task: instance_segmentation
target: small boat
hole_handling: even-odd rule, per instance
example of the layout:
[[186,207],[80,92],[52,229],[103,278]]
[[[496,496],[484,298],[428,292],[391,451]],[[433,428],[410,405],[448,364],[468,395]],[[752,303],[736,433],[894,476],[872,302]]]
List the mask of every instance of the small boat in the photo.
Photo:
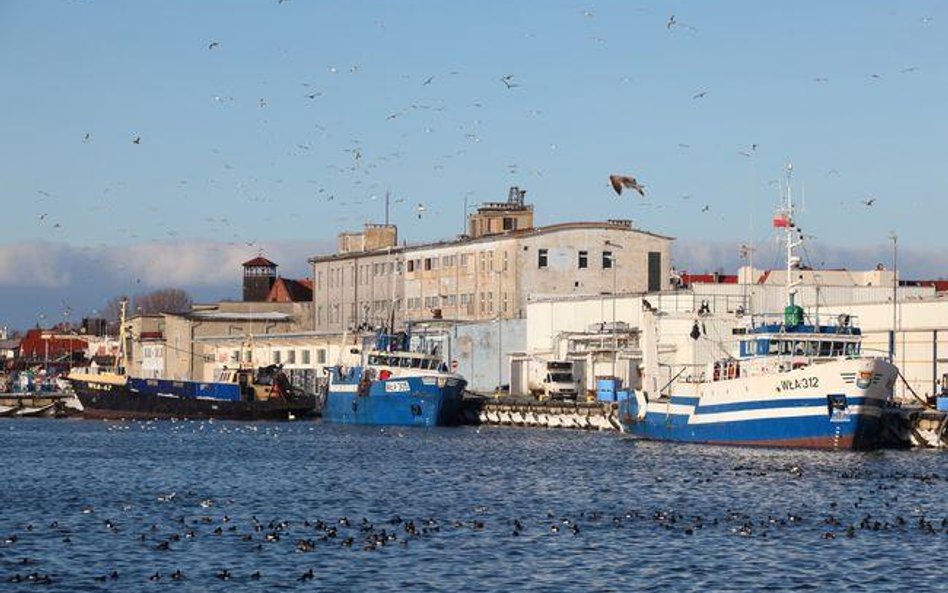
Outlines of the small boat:
[[0,417],[8,417],[13,415],[18,408],[14,406],[0,406]]
[[46,405],[37,407],[23,407],[15,409],[14,416],[19,417],[53,417],[56,412],[56,403],[51,403]]
[[[663,313],[643,302],[642,322],[643,385],[619,403],[619,419],[623,431],[633,437],[651,440],[729,445],[839,449],[871,449],[882,445],[882,412],[892,399],[898,369],[883,357],[864,355],[861,350],[861,333],[849,315],[841,314],[831,324],[809,319],[794,300],[800,260],[793,252],[798,244],[788,183],[785,201],[774,220],[774,226],[786,229],[787,265],[787,303],[782,316],[751,316],[749,327],[738,328],[739,349],[734,356],[710,362],[704,370],[660,388],[657,339],[656,318]],[[697,319],[691,336],[697,340],[700,335]]]
[[339,364],[327,369],[329,380],[322,409],[322,420],[331,423],[374,425],[431,426],[457,425],[460,421],[461,402],[466,381],[460,375],[450,372],[439,355],[423,351],[411,351],[408,347],[410,340],[409,334],[402,332],[392,335],[382,333],[378,335],[373,348],[353,348],[348,352],[359,357],[350,365]]
[[[216,381],[208,382],[129,377],[123,372],[124,352],[120,351],[118,372],[94,374],[72,372],[67,378],[82,406],[84,416],[88,418],[136,419],[169,418],[251,420],[284,420],[305,417],[315,412],[316,395],[291,386],[280,364],[254,368],[250,365],[222,369]],[[123,300],[121,328],[125,328]],[[124,336],[120,336],[120,345],[125,344]]]

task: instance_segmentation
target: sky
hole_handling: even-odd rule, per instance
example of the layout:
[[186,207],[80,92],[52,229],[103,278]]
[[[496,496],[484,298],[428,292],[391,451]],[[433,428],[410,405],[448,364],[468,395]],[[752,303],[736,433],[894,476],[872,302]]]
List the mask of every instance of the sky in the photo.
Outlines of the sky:
[[[333,252],[338,233],[385,220],[385,195],[401,240],[414,243],[451,238],[462,231],[466,205],[505,200],[509,186],[525,188],[538,224],[630,218],[636,227],[675,238],[675,266],[692,272],[736,270],[741,243],[757,248],[757,266],[779,266],[771,220],[788,165],[812,264],[859,269],[893,261],[890,233],[898,235],[899,267],[904,278],[948,277],[946,137],[948,133],[948,4],[939,1],[651,2],[481,1],[477,2],[246,0],[195,1],[8,0],[0,3],[0,207],[0,325],[21,328],[90,315],[116,295],[184,287],[199,301],[240,297],[240,263],[263,252],[289,278],[308,275],[306,257]],[[615,195],[607,180],[610,173],[635,176],[647,193]]]

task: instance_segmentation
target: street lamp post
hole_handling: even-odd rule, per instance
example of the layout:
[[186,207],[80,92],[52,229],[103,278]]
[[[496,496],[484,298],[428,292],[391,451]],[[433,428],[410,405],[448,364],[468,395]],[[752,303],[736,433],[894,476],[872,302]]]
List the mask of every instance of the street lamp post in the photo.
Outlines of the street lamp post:
[[498,393],[501,392],[503,383],[502,380],[503,356],[502,339],[502,324],[503,320],[502,307],[502,278],[503,270],[500,269],[496,271],[498,278],[497,318],[498,330]]
[[[894,231],[890,231],[889,237],[893,245],[893,273],[892,320],[892,336],[890,344],[890,354],[893,365],[896,359],[896,335],[898,327],[898,315],[897,294],[898,282],[897,235]],[[904,353],[903,355],[903,363],[904,361]]]
[[[611,330],[613,335],[612,377],[615,379],[617,370],[618,342],[616,309],[617,295],[617,266],[615,254],[610,251],[609,256],[610,267],[612,268],[613,283],[612,298],[612,326]],[[622,246],[611,241],[607,240],[604,245],[614,248],[622,249]]]

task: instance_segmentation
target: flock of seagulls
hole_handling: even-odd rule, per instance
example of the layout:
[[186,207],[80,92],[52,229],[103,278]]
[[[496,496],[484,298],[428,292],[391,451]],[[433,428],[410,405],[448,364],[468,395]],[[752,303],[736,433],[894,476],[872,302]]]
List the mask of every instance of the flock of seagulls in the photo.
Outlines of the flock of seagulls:
[[[421,115],[430,115],[416,129],[435,134],[444,123],[438,119],[437,112],[457,110],[456,106],[430,99],[431,93],[460,72],[445,72],[425,72],[421,76],[404,74],[402,78],[408,80],[416,96],[411,103],[379,114],[379,118],[394,127],[413,125]],[[348,175],[352,193],[366,195],[379,190],[373,172],[399,158],[396,152],[374,154],[370,147],[363,147],[354,139],[356,146],[350,150],[353,159],[348,166],[340,160],[326,165],[331,174]],[[436,158],[430,167],[437,173],[463,157],[465,153],[490,140],[481,120],[475,116],[462,122],[455,121],[457,137],[467,143]],[[661,191],[657,180],[653,179],[647,195],[645,184],[635,177],[621,174],[611,174],[608,182],[617,196],[627,189],[642,198],[660,195]],[[266,179],[233,179],[238,195],[255,204],[276,203],[265,185]],[[315,121],[310,128],[313,137],[297,139],[287,145],[287,154],[295,157],[317,148],[320,142],[330,138],[333,130]],[[304,98],[308,109],[318,110],[322,99],[332,94],[332,87],[319,88],[317,80],[308,79],[300,82],[304,90],[296,90],[296,96]],[[313,189],[315,197],[334,206],[360,205],[368,200],[347,198],[338,191],[327,191],[328,181],[323,177]],[[233,43],[229,40],[207,36],[195,43],[197,51],[209,53],[209,59],[226,56]],[[676,31],[697,33],[698,29],[685,22],[687,15],[669,14],[666,20],[655,23],[673,37]],[[441,213],[429,203],[412,200],[401,210],[414,219],[435,218]],[[217,237],[227,233],[235,246],[246,243],[244,232],[216,223],[206,229]],[[507,91],[521,90],[522,79],[519,74],[509,71],[493,75]],[[709,88],[693,87],[692,93],[682,96],[707,105],[713,105],[717,95]],[[342,78],[346,72],[355,77],[368,70],[357,64],[343,65],[326,65],[330,74]],[[276,107],[278,99],[272,96],[255,96],[249,100],[261,108],[261,117]],[[46,229],[62,229],[61,223],[50,220],[49,204],[34,214]],[[543,175],[543,171],[535,167],[509,166],[508,175]],[[209,96],[223,109],[233,103],[240,103],[240,97],[221,94]],[[155,144],[147,135],[149,130],[139,128],[141,133],[131,136],[131,143],[141,147],[144,138],[150,146]],[[364,213],[349,212],[337,218],[347,224],[360,222]],[[231,162],[223,162],[220,168],[232,178],[240,168]],[[490,97],[475,97],[467,107],[476,110],[488,103]],[[635,207],[666,207],[670,206],[648,200],[635,201]],[[757,144],[736,151],[743,158],[753,157]],[[908,74],[919,71],[919,66],[907,65],[891,72]],[[93,134],[100,130],[90,130],[81,136],[81,144],[93,144]],[[881,71],[868,74],[871,79],[881,81],[889,72]],[[874,197],[859,200],[864,207],[871,208],[877,203]],[[589,9],[581,12],[583,19],[594,19],[597,15]],[[222,183],[219,178],[204,180],[204,187]],[[542,110],[533,108],[529,112],[531,117],[540,119]],[[829,84],[829,77],[821,76],[812,79],[821,84]],[[918,18],[922,24],[930,24],[935,18],[927,16]],[[691,149],[692,143],[678,142],[678,149]],[[558,150],[558,143],[545,142],[551,151]],[[712,206],[706,202],[699,210],[707,213]],[[168,229],[168,236],[178,236],[177,230]],[[109,203],[95,208],[108,209]],[[112,188],[106,188],[102,192],[105,196]],[[524,97],[521,92],[510,96]],[[200,180],[191,187],[199,188]],[[587,36],[598,41],[606,40]],[[623,80],[632,80],[628,75]]]

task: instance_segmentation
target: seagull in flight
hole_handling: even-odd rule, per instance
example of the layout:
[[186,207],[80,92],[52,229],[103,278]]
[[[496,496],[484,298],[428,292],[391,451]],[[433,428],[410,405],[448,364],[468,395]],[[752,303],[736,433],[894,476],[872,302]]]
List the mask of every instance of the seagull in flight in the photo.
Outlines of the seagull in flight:
[[429,76],[422,84],[422,86],[426,86],[430,85],[434,78],[434,76]]
[[208,45],[208,50],[211,50],[219,46],[221,44],[215,40]]
[[876,200],[876,198],[872,197],[870,197],[870,198],[862,200],[861,199],[861,203],[867,207],[872,207]]
[[703,98],[708,95],[710,91],[702,91],[697,93],[691,98],[695,99],[698,99]]
[[132,141],[132,143],[137,145],[140,144],[141,140],[141,138],[140,136],[136,136]]
[[623,188],[631,189],[638,192],[641,196],[645,196],[644,186],[640,184],[634,177],[617,175],[614,174],[609,176],[609,180],[612,187],[618,195],[621,195]]
[[506,85],[507,89],[511,89],[519,86],[518,84],[511,82],[515,75],[505,75],[499,79]]
[[666,24],[666,29],[670,29],[677,24],[675,19],[675,15],[673,13],[669,18]]
[[422,219],[422,214],[427,210],[426,206],[422,203],[418,203],[416,210],[418,219]]

